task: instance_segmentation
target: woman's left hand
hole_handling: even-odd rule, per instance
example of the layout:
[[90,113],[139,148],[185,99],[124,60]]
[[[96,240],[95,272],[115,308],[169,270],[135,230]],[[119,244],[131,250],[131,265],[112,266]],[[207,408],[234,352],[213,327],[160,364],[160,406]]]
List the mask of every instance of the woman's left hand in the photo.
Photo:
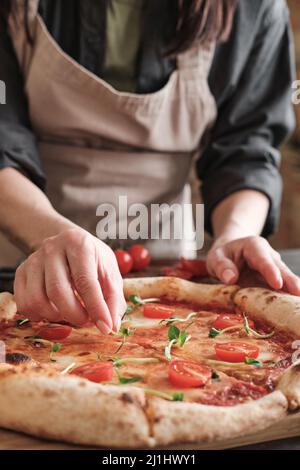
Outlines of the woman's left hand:
[[272,289],[283,289],[288,292],[295,295],[300,295],[300,278],[291,272],[291,271],[281,259],[280,254],[272,248],[265,238],[257,236],[251,236],[234,240],[228,240],[220,238],[216,240],[209,252],[207,259],[207,266],[210,274],[216,277],[226,284],[233,284],[237,282],[242,268],[246,266],[260,273]]

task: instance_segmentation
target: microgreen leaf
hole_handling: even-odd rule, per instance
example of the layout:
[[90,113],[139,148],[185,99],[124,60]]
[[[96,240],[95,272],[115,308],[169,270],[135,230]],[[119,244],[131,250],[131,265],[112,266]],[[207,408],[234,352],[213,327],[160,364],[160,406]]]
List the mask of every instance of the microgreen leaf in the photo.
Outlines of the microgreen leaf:
[[261,334],[256,331],[252,328],[250,327],[247,316],[244,313],[244,327],[248,335],[252,334],[254,336],[259,339],[267,339],[271,337],[275,334],[275,331],[273,331],[267,334]]
[[187,334],[186,330],[182,330],[179,335],[178,339],[178,343],[181,348],[186,342],[187,338]]
[[128,377],[122,376],[118,376],[118,377],[120,384],[129,384],[139,382],[143,380],[143,378],[139,376]]
[[176,322],[180,323],[184,323],[192,320],[191,325],[193,321],[194,321],[198,314],[198,312],[191,312],[191,313],[187,315],[188,316],[184,318],[180,317],[171,317],[167,319],[164,319],[159,322],[161,324],[166,323],[167,326],[169,326]]
[[142,304],[142,300],[139,296],[135,295],[130,295],[129,298],[130,302],[131,302],[135,305],[140,305]]
[[127,337],[133,334],[134,332],[134,330],[130,329],[131,328],[125,326],[121,326],[120,330],[119,331],[118,335],[122,337]]
[[174,325],[171,325],[169,328],[168,333],[168,337],[170,341],[179,339],[180,331],[178,327]]
[[209,332],[209,336],[210,338],[214,338],[218,336],[221,332],[222,331],[215,328],[211,328]]
[[56,352],[60,351],[61,348],[61,344],[59,343],[53,343],[51,348],[51,352]]
[[129,299],[134,305],[144,305],[145,303],[154,302],[160,302],[160,299],[158,298],[154,298],[142,299],[140,296],[136,295],[131,295],[130,294]]
[[256,367],[262,367],[262,362],[256,359],[248,357],[245,358],[245,363],[249,365],[252,365]]
[[184,397],[184,393],[182,392],[177,392],[173,393],[172,397],[172,401],[183,401]]
[[114,354],[116,354],[121,350],[125,343],[127,337],[133,334],[135,330],[125,326],[121,326],[121,327],[118,333],[116,334],[119,336],[121,336],[122,340],[121,344],[120,344],[114,352]]

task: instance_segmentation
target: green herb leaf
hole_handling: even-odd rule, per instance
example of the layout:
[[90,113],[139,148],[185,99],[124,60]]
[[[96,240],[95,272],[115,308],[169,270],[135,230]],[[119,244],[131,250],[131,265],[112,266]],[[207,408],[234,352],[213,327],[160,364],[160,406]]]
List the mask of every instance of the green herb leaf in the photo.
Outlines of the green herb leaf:
[[139,376],[128,377],[122,376],[118,376],[118,377],[120,384],[129,384],[139,382],[143,380],[143,378]]
[[187,340],[187,332],[186,330],[182,330],[179,335],[178,339],[178,343],[180,347],[183,347]]
[[16,324],[18,327],[23,325],[31,321],[29,320],[31,319],[25,318],[19,318],[16,320]]
[[177,340],[179,338],[180,332],[179,328],[177,326],[173,325],[172,324],[169,328],[168,333],[168,337],[170,341],[174,340],[175,339]]
[[143,301],[142,300],[139,296],[135,295],[130,295],[129,298],[130,302],[131,302],[135,305],[142,305]]
[[61,344],[59,343],[52,343],[51,352],[56,352],[60,351],[61,347]]
[[119,329],[118,335],[122,337],[127,337],[133,334],[134,332],[134,330],[130,329],[131,328],[125,326],[121,326],[120,331]]
[[222,331],[215,328],[211,328],[209,332],[209,336],[210,338],[214,338],[218,336],[221,332]]
[[172,401],[183,401],[184,399],[184,393],[182,392],[177,392],[173,393],[172,397]]
[[142,299],[140,296],[136,295],[131,295],[130,294],[129,299],[134,305],[144,305],[145,303],[160,302],[160,299],[158,298],[154,298]]
[[252,365],[256,367],[262,367],[262,362],[256,359],[248,357],[245,358],[245,363],[249,365]]

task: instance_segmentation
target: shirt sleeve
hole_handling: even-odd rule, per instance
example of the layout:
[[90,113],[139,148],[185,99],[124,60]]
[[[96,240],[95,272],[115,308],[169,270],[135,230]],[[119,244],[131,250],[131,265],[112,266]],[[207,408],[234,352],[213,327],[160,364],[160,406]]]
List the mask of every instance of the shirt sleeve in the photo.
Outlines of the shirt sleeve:
[[29,119],[27,102],[24,90],[23,79],[12,44],[11,40],[4,24],[3,20],[0,20],[0,79],[5,90],[5,103],[0,105],[0,169],[11,167],[16,169],[23,173],[43,190],[45,185],[45,180],[38,154],[35,136],[31,128]]
[[[204,154],[197,162],[197,173],[202,182],[202,191],[205,208],[205,217],[206,229],[212,234],[211,216],[213,209],[225,198],[238,190],[251,189],[264,193],[270,201],[270,208],[262,235],[269,236],[275,229],[279,219],[282,185],[279,169],[280,155],[278,148],[294,126],[294,117],[291,100],[291,86],[294,76],[293,51],[288,11],[285,2],[276,2],[277,8],[271,6],[260,15],[259,25],[254,27],[249,37],[238,29],[243,27],[242,17],[237,19],[230,41],[217,50],[212,68],[211,79],[217,98],[218,116]],[[278,8],[279,3],[284,7]]]

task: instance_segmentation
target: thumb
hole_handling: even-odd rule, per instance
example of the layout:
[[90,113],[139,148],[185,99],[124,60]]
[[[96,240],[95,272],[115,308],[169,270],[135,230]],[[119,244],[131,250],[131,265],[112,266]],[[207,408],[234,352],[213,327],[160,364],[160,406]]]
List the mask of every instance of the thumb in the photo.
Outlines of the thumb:
[[211,272],[222,282],[226,284],[232,284],[238,281],[239,275],[239,271],[237,267],[234,263],[226,254],[221,248],[217,249],[211,254],[209,262]]

